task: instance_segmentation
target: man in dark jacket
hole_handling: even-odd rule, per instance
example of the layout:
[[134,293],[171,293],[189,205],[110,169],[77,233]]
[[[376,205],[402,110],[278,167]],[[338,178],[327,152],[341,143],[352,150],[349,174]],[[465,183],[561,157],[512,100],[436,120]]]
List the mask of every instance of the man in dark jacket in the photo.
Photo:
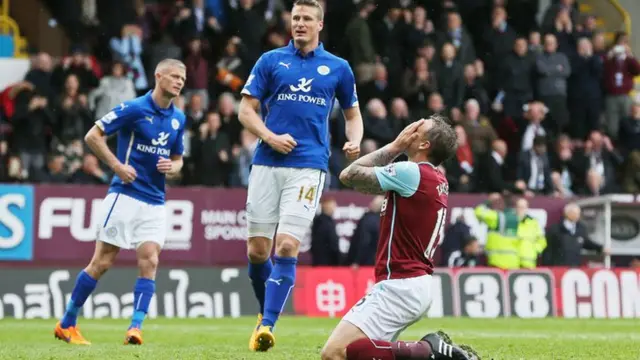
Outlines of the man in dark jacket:
[[498,80],[502,86],[502,90],[504,93],[503,107],[504,115],[515,118],[521,117],[523,113],[523,106],[533,99],[533,78],[534,58],[528,53],[527,40],[521,37],[516,40],[514,45],[513,52],[507,56],[503,64]]
[[585,139],[588,134],[593,130],[597,129],[602,108],[602,96],[601,83],[603,67],[601,62],[598,57],[593,54],[593,47],[591,41],[587,38],[583,38],[579,40],[577,47],[577,54],[572,57],[571,62],[572,73],[569,79],[569,104],[571,116],[571,136],[576,139]]
[[590,239],[585,225],[580,222],[581,209],[576,203],[570,203],[565,206],[564,213],[564,219],[562,222],[552,225],[547,232],[547,237],[548,245],[542,256],[544,265],[549,266],[560,266],[577,267],[581,266],[581,249],[594,250],[602,254],[609,254],[609,250],[594,242]]
[[384,199],[382,196],[376,196],[371,202],[369,206],[369,210],[362,216],[351,239],[351,241],[345,264],[352,267],[361,266],[370,266],[374,265],[379,234],[380,214],[382,203]]
[[313,266],[337,266],[340,262],[339,238],[336,229],[336,224],[333,218],[333,215],[337,206],[335,199],[331,198],[324,198],[321,202],[321,214],[317,215],[313,222],[311,232],[311,253]]

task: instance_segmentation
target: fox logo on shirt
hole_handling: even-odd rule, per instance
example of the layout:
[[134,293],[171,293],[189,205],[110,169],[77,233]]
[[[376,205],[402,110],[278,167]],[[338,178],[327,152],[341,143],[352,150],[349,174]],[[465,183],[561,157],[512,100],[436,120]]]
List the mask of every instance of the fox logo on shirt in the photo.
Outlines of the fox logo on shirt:
[[153,139],[151,143],[155,146],[165,146],[167,145],[168,139],[170,134],[165,132],[160,132],[157,139]]
[[312,78],[307,80],[306,78],[302,78],[297,81],[299,82],[297,87],[292,85],[290,85],[290,87],[291,91],[296,92],[301,91],[307,93],[311,91],[311,83],[312,83],[314,79]]

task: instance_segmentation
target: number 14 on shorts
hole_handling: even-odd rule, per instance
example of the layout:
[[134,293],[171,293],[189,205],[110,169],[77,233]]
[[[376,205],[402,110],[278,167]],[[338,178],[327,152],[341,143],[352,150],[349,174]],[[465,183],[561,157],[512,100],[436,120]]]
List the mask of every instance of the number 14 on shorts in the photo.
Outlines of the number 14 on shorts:
[[306,200],[311,204],[315,203],[316,190],[316,186],[308,186],[310,187],[301,186],[299,192],[297,200],[299,202],[305,200]]

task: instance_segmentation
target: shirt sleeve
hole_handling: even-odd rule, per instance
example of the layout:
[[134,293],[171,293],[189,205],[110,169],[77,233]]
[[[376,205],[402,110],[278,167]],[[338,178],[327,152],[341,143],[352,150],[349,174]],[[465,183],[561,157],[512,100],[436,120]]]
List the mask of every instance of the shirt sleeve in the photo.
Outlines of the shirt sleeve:
[[241,93],[244,95],[248,95],[261,100],[264,98],[267,93],[268,89],[267,83],[268,85],[269,73],[268,69],[269,65],[269,62],[265,54],[260,57],[254,66],[247,80]]
[[183,155],[184,151],[184,133],[185,121],[183,121],[181,126],[177,134],[176,141],[175,141],[171,150],[171,155]]
[[114,134],[134,121],[135,121],[135,108],[130,104],[122,103],[115,107],[109,112],[95,122],[95,125],[99,127],[107,136]]
[[404,162],[393,163],[384,167],[375,167],[374,170],[381,187],[385,191],[393,191],[404,197],[410,197],[417,191],[420,181],[420,173],[418,164],[406,161]]
[[338,100],[342,109],[346,109],[358,106],[359,105],[355,80],[354,74],[349,66],[345,64],[336,92],[336,97]]

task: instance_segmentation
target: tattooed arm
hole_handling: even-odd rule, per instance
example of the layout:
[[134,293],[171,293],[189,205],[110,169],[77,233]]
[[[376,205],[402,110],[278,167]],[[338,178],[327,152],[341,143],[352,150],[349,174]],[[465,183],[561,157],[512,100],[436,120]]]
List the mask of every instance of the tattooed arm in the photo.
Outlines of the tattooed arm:
[[397,150],[393,144],[389,144],[380,149],[373,152],[363,157],[358,159],[341,172],[340,177],[341,182],[346,186],[353,188],[360,192],[368,194],[382,194],[386,191],[382,188],[374,169],[377,166],[385,166],[392,162],[402,152]]

